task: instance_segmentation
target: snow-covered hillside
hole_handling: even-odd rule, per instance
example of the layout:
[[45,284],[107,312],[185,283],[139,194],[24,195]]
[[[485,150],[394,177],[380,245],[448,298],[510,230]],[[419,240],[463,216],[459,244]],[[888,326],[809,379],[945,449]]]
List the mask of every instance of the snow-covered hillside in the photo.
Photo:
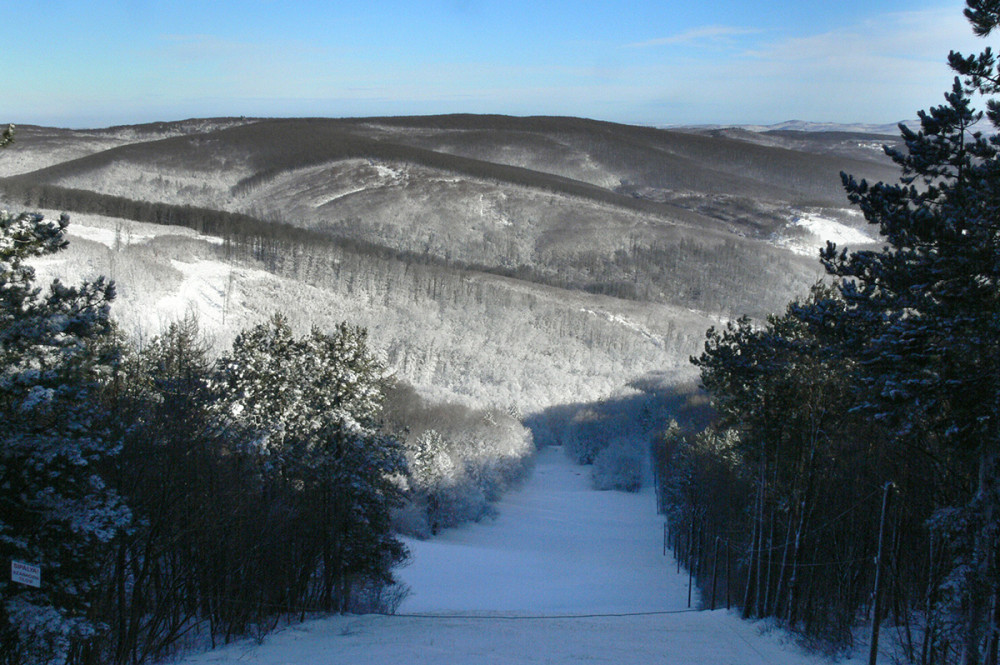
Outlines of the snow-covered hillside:
[[[706,315],[666,305],[623,300],[576,291],[568,291],[482,273],[457,273],[368,256],[349,264],[329,255],[295,255],[271,272],[262,262],[227,260],[220,239],[175,226],[147,224],[100,216],[71,215],[68,250],[35,262],[42,284],[57,276],[70,284],[102,274],[114,278],[119,292],[111,312],[126,334],[148,339],[190,312],[197,314],[201,329],[214,340],[216,351],[225,351],[239,331],[281,311],[301,333],[315,325],[327,330],[343,321],[368,328],[374,346],[385,354],[389,368],[430,397],[443,401],[459,401],[482,407],[515,405],[526,414],[555,404],[606,397],[632,379],[656,371],[669,370],[685,377],[693,372],[686,359],[697,350],[706,328],[716,322]],[[58,218],[59,211],[48,210],[45,215]]]
[[405,663],[409,665],[453,663],[460,665],[510,663],[562,665],[572,663],[629,663],[795,665],[828,662],[822,657],[807,655],[786,633],[742,620],[727,610],[687,611],[687,577],[677,573],[671,555],[662,555],[662,518],[656,514],[652,490],[633,495],[591,490],[587,468],[573,465],[558,447],[541,450],[534,476],[521,491],[509,494],[500,504],[498,521],[455,529],[432,541],[410,542],[414,561],[399,574],[413,589],[396,616],[335,616],[286,627],[259,643],[246,641],[184,659],[183,664],[309,665]]

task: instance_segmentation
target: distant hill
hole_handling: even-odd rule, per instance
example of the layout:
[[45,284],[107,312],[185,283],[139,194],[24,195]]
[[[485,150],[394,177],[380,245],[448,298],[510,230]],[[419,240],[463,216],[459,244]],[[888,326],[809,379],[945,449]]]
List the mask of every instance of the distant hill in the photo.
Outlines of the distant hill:
[[[578,397],[592,398],[647,372],[672,368],[687,373],[687,356],[697,351],[706,326],[746,312],[758,318],[777,310],[821,275],[815,252],[826,239],[860,244],[876,240],[862,218],[848,209],[839,183],[841,170],[872,180],[894,180],[897,171],[880,150],[892,136],[783,127],[757,133],[743,128],[655,129],[576,118],[452,115],[440,116],[333,119],[200,119],[82,131],[20,126],[15,148],[0,154],[0,191],[11,206],[67,210],[100,231],[78,234],[80,253],[68,264],[115,271],[125,300],[130,292],[143,302],[181,295],[193,256],[236,285],[208,287],[208,315],[221,289],[245,293],[240,306],[222,293],[236,315],[212,323],[223,340],[236,323],[266,315],[268,306],[296,309],[302,325],[348,316],[376,328],[397,370],[430,392],[475,401],[507,401],[531,410]],[[126,263],[135,274],[163,271],[163,294],[152,283],[129,289]],[[243,277],[267,273],[276,298],[260,300]],[[123,229],[164,227],[147,242],[122,242]],[[122,302],[139,322],[144,304]],[[188,238],[179,226],[205,234]]]
[[891,123],[876,124],[872,123],[849,123],[815,122],[796,120],[790,120],[769,125],[686,125],[667,127],[675,129],[684,129],[705,130],[731,128],[737,128],[755,132],[787,131],[810,132],[844,132],[881,135],[896,138],[899,134],[899,125],[903,124],[912,129],[919,129],[919,121],[914,118]]

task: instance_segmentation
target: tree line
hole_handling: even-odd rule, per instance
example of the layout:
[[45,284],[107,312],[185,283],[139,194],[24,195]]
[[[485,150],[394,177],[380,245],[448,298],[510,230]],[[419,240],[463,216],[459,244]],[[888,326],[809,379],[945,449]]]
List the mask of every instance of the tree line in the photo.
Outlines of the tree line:
[[[245,214],[195,206],[133,200],[123,197],[35,182],[22,178],[7,178],[0,185],[7,196],[24,206],[104,215],[148,223],[185,226],[201,233],[221,237],[235,255],[255,258],[273,272],[284,257],[305,253],[348,253],[364,260],[374,258],[451,269],[486,273],[552,286],[631,300],[674,304],[732,317],[749,307],[755,315],[779,307],[785,295],[803,287],[813,275],[797,265],[792,270],[773,259],[787,252],[762,243],[750,248],[745,241],[721,241],[682,236],[670,241],[645,242],[636,237],[617,251],[583,251],[568,255],[543,253],[510,265],[466,261],[429,252],[392,248],[366,237],[358,220],[346,219],[328,231],[305,229],[265,211]],[[748,273],[758,276],[749,283],[741,277]]]
[[[843,175],[847,195],[881,231],[887,245],[881,250],[849,251],[829,243],[820,258],[831,279],[759,326],[744,318],[708,332],[704,353],[694,359],[719,417],[714,425],[697,434],[674,428],[658,440],[657,457],[675,552],[699,576],[704,590],[712,587],[721,556],[732,557],[728,594],[747,617],[776,617],[795,629],[848,644],[859,621],[871,623],[870,651],[874,659],[883,622],[889,621],[902,657],[913,663],[997,664],[1000,629],[1000,220],[1000,139],[974,128],[982,115],[972,108],[971,97],[1000,92],[995,56],[988,50],[977,56],[948,56],[958,76],[943,105],[921,113],[919,132],[901,128],[905,149],[886,151],[903,171],[899,184],[872,184]],[[993,0],[968,0],[966,14],[979,36],[997,28],[1000,4]],[[1000,106],[989,98],[986,115],[994,127],[1000,126]]]

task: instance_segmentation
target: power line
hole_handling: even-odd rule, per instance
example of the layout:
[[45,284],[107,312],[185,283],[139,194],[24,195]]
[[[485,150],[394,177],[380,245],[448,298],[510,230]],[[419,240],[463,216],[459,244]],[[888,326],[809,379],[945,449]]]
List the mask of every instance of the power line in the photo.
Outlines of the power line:
[[570,619],[609,618],[669,615],[704,611],[696,609],[682,609],[676,610],[612,613],[576,614],[548,615],[497,615],[453,614],[387,613],[372,613],[380,616],[404,618],[437,619],[464,619],[487,620],[545,620]]
[[[685,608],[687,609],[632,612],[609,613],[569,614],[526,614],[522,615],[504,614],[441,614],[419,613],[368,612],[351,616],[361,617],[369,615],[399,618],[439,619],[510,620],[546,620],[602,618],[625,618],[630,617],[668,615],[705,611],[697,609]],[[305,607],[298,605],[268,602],[251,602],[223,597],[212,599],[219,602],[269,608],[280,610],[289,615],[297,614],[304,612],[309,614],[330,615],[335,613],[314,607]]]

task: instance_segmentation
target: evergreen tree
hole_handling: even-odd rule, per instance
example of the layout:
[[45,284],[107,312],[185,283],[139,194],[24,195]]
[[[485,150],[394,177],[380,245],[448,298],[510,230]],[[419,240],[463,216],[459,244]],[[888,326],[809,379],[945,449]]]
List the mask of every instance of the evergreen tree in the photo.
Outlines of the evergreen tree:
[[[963,663],[980,663],[989,649],[995,662],[996,634],[989,606],[998,602],[1000,533],[1000,158],[1000,134],[985,135],[976,128],[983,115],[972,108],[972,97],[1000,93],[995,54],[988,48],[976,57],[951,52],[949,62],[958,75],[943,105],[921,113],[919,132],[900,126],[907,149],[888,153],[903,170],[900,184],[871,184],[844,175],[845,188],[870,223],[877,224],[889,244],[880,251],[847,252],[829,244],[821,256],[828,271],[837,277],[847,308],[847,319],[874,333],[870,342],[858,351],[868,410],[890,426],[899,445],[913,445],[959,469],[967,487],[958,488],[961,500],[942,508],[934,522],[954,561],[944,587],[948,620],[940,624],[950,636],[961,635]],[[989,35],[1000,22],[1000,1],[968,0],[966,14],[978,35]],[[988,99],[986,116],[994,128],[1000,128],[1000,102]]]
[[294,518],[302,521],[304,531],[317,535],[316,564],[321,571],[318,595],[322,608],[344,612],[350,608],[354,589],[365,584],[392,584],[391,568],[406,557],[405,547],[389,533],[391,511],[403,503],[401,480],[407,470],[401,443],[381,433],[376,425],[382,404],[384,366],[367,347],[367,331],[341,324],[332,335],[316,330],[296,341],[285,318],[278,316],[236,337],[231,356],[223,360],[222,378],[227,395],[223,402],[230,415],[259,433],[256,445],[266,452],[266,460],[295,505]]
[[390,532],[391,511],[404,503],[401,479],[407,470],[401,442],[379,432],[377,419],[382,407],[384,366],[367,347],[367,331],[342,324],[330,335],[315,329],[298,344],[308,378],[303,413],[317,428],[306,436],[306,487],[313,489],[321,507],[323,520],[321,524],[323,581],[320,598],[324,610],[350,611],[355,589],[365,584],[388,585],[394,583],[390,569],[406,558],[406,549]]
[[130,514],[97,472],[103,460],[116,453],[104,432],[97,394],[116,360],[116,346],[110,342],[109,304],[114,296],[114,286],[102,278],[74,288],[55,281],[45,295],[35,286],[34,271],[27,263],[30,259],[55,253],[66,246],[65,230],[70,220],[64,214],[56,224],[36,214],[12,215],[6,212],[0,214],[0,423],[0,561],[8,570],[13,560],[42,567],[40,589],[0,579],[0,663],[63,662],[100,630],[88,616],[100,554],[107,543],[129,522]]
[[[239,456],[226,446],[235,440],[235,432],[215,427],[210,388],[211,370],[207,342],[199,335],[197,319],[191,314],[169,326],[140,349],[126,347],[117,371],[104,392],[103,403],[116,441],[121,441],[121,449],[104,475],[134,513],[131,528],[115,540],[113,556],[108,556],[100,575],[101,595],[95,610],[111,631],[89,655],[89,662],[105,665],[135,663],[169,654],[172,644],[194,624],[207,621],[211,631],[231,628],[225,621],[246,607],[234,581],[254,575],[245,557],[227,556],[230,552],[255,553],[246,543],[263,544],[261,538],[243,538],[247,514],[260,515],[253,491],[254,479],[252,473],[239,474]],[[228,601],[220,610],[219,595],[224,595]]]
[[426,505],[427,522],[432,534],[437,534],[442,522],[442,512],[445,501],[445,496],[450,486],[454,484],[457,475],[454,463],[445,448],[445,441],[441,434],[433,429],[429,429],[416,437],[409,458],[409,466],[412,480],[418,493],[422,495]]

